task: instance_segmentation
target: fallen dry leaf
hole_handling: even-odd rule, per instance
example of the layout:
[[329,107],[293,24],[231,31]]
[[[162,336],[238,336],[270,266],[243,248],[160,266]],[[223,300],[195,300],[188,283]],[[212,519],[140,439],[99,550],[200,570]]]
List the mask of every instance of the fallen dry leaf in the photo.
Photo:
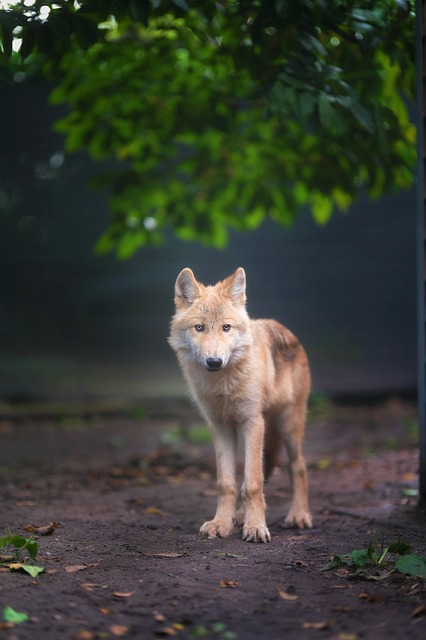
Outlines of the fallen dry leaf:
[[402,479],[407,482],[410,481],[417,481],[418,475],[412,472],[407,472],[402,475]]
[[343,633],[345,632],[341,633],[337,636],[337,640],[358,640],[359,638],[358,634],[354,633]]
[[121,598],[128,598],[132,596],[134,592],[114,592],[113,595],[114,597]]
[[154,620],[161,623],[166,621],[166,617],[163,614],[159,613],[155,613],[154,616]]
[[360,610],[356,607],[350,606],[333,606],[332,609],[334,612],[338,612],[347,613],[356,612]]
[[235,580],[233,581],[226,580],[222,579],[220,583],[220,587],[225,588],[233,588],[237,587],[238,583],[239,582]]
[[176,552],[162,552],[164,553],[159,553],[149,554],[153,557],[171,558],[175,558],[182,557],[187,554]]
[[165,627],[161,628],[155,630],[155,634],[158,635],[173,636],[177,635],[178,632],[174,627],[170,626],[169,627]]
[[80,583],[80,586],[85,590],[89,592],[93,592],[94,590],[99,588],[103,588],[104,585],[103,585],[96,583]]
[[165,512],[158,508],[153,506],[152,506],[145,508],[145,513],[154,515],[163,516],[165,515]]
[[384,602],[383,598],[380,594],[374,593],[363,592],[358,594],[358,598],[362,600],[365,600],[369,602],[372,602],[380,604]]
[[18,571],[23,568],[21,567],[23,566],[21,562],[13,562],[8,564],[8,568],[13,571]]
[[308,629],[323,630],[331,628],[333,626],[333,622],[325,620],[326,621],[316,622],[303,622],[302,626],[304,629]]
[[104,615],[110,615],[112,614],[112,610],[106,607],[103,607],[99,609],[99,612]]
[[281,598],[286,601],[295,601],[299,599],[299,597],[300,596],[280,590],[278,591],[280,598]]
[[423,605],[420,605],[412,612],[411,617],[419,617],[425,615],[426,615],[426,604],[421,604]]
[[46,525],[35,525],[31,524],[24,527],[24,531],[35,533],[43,536],[47,535],[51,535],[57,527],[58,523],[54,521]]
[[117,625],[112,625],[109,629],[112,634],[112,635],[120,637],[126,635],[129,630],[129,626]]
[[65,572],[68,573],[72,573],[85,570],[89,568],[91,566],[89,565],[84,564],[82,565],[74,565],[66,567],[65,568]]

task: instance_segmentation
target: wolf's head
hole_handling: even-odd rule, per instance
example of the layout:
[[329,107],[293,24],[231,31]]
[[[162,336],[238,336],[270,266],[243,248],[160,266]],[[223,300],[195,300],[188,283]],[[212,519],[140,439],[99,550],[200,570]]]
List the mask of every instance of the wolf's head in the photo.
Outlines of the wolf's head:
[[181,362],[196,362],[205,369],[212,372],[220,371],[228,365],[239,361],[252,341],[250,330],[249,318],[245,308],[246,294],[246,279],[244,269],[240,267],[229,277],[213,286],[205,286],[196,280],[191,269],[185,268],[178,275],[175,286],[175,299],[176,311],[171,323],[169,343],[176,352]]

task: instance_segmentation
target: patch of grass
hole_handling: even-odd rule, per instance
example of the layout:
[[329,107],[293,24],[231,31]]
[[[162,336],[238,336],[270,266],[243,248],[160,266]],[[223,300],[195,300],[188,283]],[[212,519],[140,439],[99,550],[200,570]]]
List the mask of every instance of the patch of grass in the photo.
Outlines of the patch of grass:
[[211,435],[207,426],[203,425],[194,425],[187,429],[183,429],[179,426],[176,425],[169,428],[161,437],[162,444],[170,446],[186,442],[189,442],[193,444],[211,444]]
[[59,423],[61,429],[65,431],[74,432],[79,432],[83,431],[87,428],[88,424],[86,420],[81,416],[76,414],[77,415],[69,415],[61,417]]
[[136,421],[143,421],[147,419],[148,417],[148,412],[145,406],[139,405],[141,406],[134,406],[128,409],[126,413],[127,417]]
[[385,442],[385,448],[389,451],[398,451],[401,447],[399,440],[396,436],[390,436]]
[[193,629],[190,634],[190,637],[195,639],[198,638],[219,638],[222,640],[234,640],[238,637],[236,633],[227,629],[225,624],[221,622],[218,622],[211,625],[212,626],[199,625]]
[[334,404],[332,398],[328,394],[320,392],[315,392],[310,395],[308,410],[310,420],[311,419],[322,420],[326,420],[330,418],[334,410]]
[[419,425],[418,421],[409,416],[403,417],[403,423],[410,442],[414,444],[418,443],[419,437]]

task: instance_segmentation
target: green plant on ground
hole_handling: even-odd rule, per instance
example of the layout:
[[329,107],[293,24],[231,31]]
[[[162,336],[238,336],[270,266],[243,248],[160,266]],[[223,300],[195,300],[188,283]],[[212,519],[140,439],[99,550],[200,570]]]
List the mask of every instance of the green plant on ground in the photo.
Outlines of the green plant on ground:
[[36,541],[31,539],[16,535],[10,533],[6,536],[0,538],[0,548],[11,546],[15,548],[17,557],[21,552],[26,551],[31,559],[31,560],[35,560],[38,552],[38,545]]
[[199,625],[193,629],[190,635],[191,638],[220,638],[223,640],[234,640],[237,638],[237,634],[235,632],[227,630],[226,625],[221,622],[217,622],[210,626]]
[[[38,544],[35,540],[14,534],[10,533],[0,539],[0,549],[10,547],[14,547],[14,552],[12,556],[0,558],[1,564],[13,571],[23,571],[27,573],[32,577],[36,577],[45,570],[43,567],[34,564],[30,564],[31,560],[34,563],[38,552]],[[22,553],[26,553],[30,560],[21,561],[21,557]]]
[[355,549],[346,554],[334,554],[330,561],[321,568],[322,571],[336,570],[339,575],[352,578],[362,578],[372,580],[383,580],[396,571],[406,575],[426,578],[426,558],[410,552],[410,545],[400,540],[385,546],[383,536],[381,542],[374,541],[365,549]]

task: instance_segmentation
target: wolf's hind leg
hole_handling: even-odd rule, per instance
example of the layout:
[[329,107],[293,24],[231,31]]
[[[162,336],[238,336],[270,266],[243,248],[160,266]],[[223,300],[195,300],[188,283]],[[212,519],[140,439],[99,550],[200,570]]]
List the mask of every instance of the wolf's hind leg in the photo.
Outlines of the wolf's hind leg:
[[293,405],[286,408],[283,414],[283,433],[285,446],[288,454],[290,479],[292,491],[292,500],[288,514],[284,522],[285,527],[312,528],[312,517],[309,509],[308,498],[308,482],[306,465],[302,452],[302,444],[304,432],[306,407],[304,402],[299,401]]
[[278,464],[282,445],[281,426],[281,419],[280,414],[269,416],[265,417],[266,427],[264,443],[263,464],[265,482],[267,481],[274,469]]

